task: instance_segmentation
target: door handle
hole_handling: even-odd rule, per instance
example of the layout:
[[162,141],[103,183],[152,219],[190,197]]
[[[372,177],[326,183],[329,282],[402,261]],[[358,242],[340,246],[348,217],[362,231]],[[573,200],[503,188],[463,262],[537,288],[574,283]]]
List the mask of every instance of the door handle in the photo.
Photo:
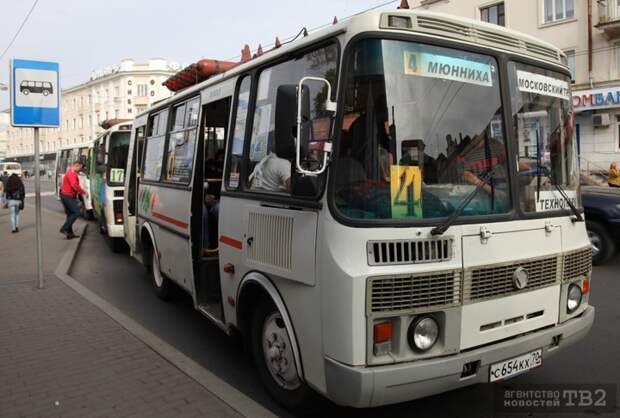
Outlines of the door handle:
[[252,246],[252,245],[254,238],[255,237],[248,237],[246,240],[246,242],[248,246]]

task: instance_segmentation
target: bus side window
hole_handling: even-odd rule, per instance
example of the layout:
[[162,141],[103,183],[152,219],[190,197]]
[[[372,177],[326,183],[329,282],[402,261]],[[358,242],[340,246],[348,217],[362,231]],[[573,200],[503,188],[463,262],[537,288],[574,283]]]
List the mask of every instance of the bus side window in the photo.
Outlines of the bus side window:
[[160,180],[163,165],[165,138],[165,134],[167,123],[168,109],[150,117],[149,123],[147,131],[151,134],[145,141],[145,147],[142,174],[143,180],[156,181]]
[[236,102],[235,117],[234,125],[232,127],[232,143],[230,151],[230,155],[228,159],[227,188],[235,190],[239,188],[239,184],[243,155],[249,100],[250,95],[251,77],[246,75],[243,78],[239,86]]

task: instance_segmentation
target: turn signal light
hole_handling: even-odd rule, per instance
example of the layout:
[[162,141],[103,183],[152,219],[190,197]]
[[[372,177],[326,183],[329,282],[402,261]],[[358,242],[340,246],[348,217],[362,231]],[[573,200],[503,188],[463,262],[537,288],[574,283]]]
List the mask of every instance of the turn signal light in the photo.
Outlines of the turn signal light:
[[392,322],[383,322],[385,323],[375,324],[374,327],[374,343],[380,343],[390,341],[392,337]]
[[590,280],[588,279],[584,279],[582,282],[581,286],[582,294],[586,294],[589,292],[590,288]]

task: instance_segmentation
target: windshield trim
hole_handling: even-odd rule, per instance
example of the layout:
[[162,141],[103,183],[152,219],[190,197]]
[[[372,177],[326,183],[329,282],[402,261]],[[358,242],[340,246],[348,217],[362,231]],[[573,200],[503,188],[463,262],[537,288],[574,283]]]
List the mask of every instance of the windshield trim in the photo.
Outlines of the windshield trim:
[[[338,97],[339,109],[335,121],[335,126],[341,126],[343,121],[344,87],[350,78],[349,63],[353,48],[360,41],[366,39],[373,39],[406,41],[447,48],[486,55],[495,59],[499,68],[499,90],[503,113],[504,134],[506,139],[507,157],[507,167],[509,171],[508,181],[510,186],[511,209],[505,213],[459,217],[453,222],[452,226],[471,224],[488,223],[546,218],[568,217],[572,215],[564,210],[558,210],[543,212],[524,213],[518,204],[520,196],[518,188],[513,185],[516,171],[516,162],[517,150],[513,143],[515,138],[512,129],[508,129],[512,124],[511,118],[512,110],[509,82],[507,70],[510,61],[533,65],[543,69],[559,72],[566,75],[570,75],[569,69],[556,64],[524,56],[517,53],[511,53],[490,48],[449,39],[434,38],[418,34],[404,34],[392,32],[374,31],[359,34],[351,38],[344,47],[341,57]],[[353,227],[433,227],[448,217],[410,220],[394,219],[357,219],[348,217],[341,213],[335,202],[335,185],[334,166],[337,162],[336,156],[339,151],[341,136],[341,130],[336,128],[334,138],[334,145],[325,195],[331,216],[342,225]],[[583,214],[583,206],[579,211]]]

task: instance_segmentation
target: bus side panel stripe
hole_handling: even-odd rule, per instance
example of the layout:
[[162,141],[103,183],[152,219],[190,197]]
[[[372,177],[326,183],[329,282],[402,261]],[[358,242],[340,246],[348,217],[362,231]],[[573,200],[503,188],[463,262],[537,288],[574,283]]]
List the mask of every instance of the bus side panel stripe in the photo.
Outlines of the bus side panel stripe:
[[167,216],[161,213],[153,211],[152,214],[153,217],[162,220],[178,227],[186,229],[188,226],[188,224],[182,221]]
[[227,236],[221,235],[219,241],[223,243],[233,247],[240,250],[242,249],[242,242],[240,241]]

